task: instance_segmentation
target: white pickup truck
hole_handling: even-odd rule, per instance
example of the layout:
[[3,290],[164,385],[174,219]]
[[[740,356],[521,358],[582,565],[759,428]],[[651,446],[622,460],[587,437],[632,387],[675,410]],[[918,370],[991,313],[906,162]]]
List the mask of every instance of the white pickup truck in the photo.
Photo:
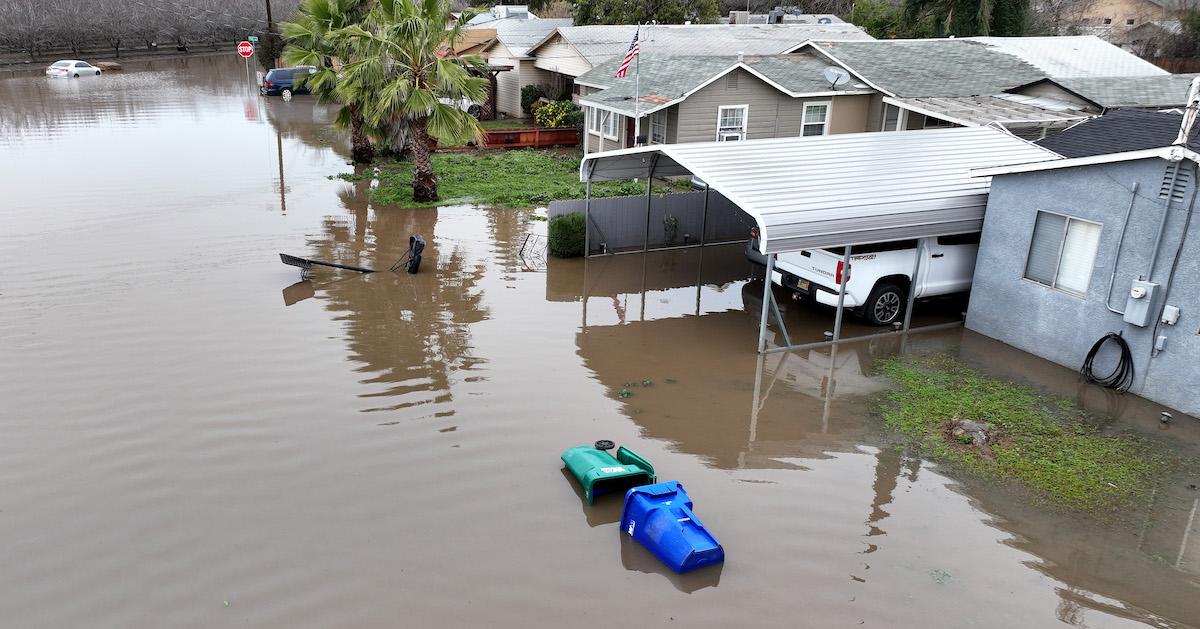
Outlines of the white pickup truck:
[[[917,299],[968,291],[971,286],[979,243],[979,233],[859,245],[852,247],[850,269],[844,305],[870,324],[887,325],[902,319],[910,288],[914,285],[911,276],[917,254],[923,257],[915,286]],[[772,277],[774,283],[792,291],[797,298],[813,298],[819,303],[836,307],[843,268],[843,247],[779,254]],[[753,232],[747,247],[747,257],[754,263],[765,266],[766,258],[757,251],[757,233]]]

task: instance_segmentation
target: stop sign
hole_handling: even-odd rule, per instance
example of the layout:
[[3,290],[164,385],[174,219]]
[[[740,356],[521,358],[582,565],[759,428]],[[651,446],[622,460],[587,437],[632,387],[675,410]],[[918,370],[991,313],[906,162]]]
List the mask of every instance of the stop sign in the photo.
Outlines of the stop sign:
[[254,47],[252,43],[248,41],[242,41],[237,44],[237,51],[239,55],[245,58],[251,57],[254,53]]

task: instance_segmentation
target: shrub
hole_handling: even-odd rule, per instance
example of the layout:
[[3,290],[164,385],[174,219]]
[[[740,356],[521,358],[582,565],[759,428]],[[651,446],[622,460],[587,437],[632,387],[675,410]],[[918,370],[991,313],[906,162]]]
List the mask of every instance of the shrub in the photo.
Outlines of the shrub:
[[583,255],[584,250],[585,230],[584,214],[580,213],[573,213],[554,217],[550,219],[548,227],[548,249],[551,254],[559,258],[577,257]]
[[520,104],[522,111],[528,114],[532,112],[533,104],[541,98],[546,97],[546,87],[541,85],[528,85],[521,88],[520,99]]
[[570,101],[555,101],[538,108],[534,113],[534,120],[540,126],[548,128],[575,128],[582,125],[582,110]]

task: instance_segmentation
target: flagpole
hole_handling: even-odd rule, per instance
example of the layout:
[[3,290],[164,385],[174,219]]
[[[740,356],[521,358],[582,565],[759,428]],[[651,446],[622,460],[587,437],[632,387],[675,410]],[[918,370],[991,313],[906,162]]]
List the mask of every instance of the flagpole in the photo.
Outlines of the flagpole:
[[640,22],[635,33],[635,38],[638,42],[639,50],[635,62],[635,83],[634,106],[635,127],[634,144],[636,146],[640,137],[640,123],[639,110],[640,88],[640,60],[641,56],[640,49],[641,45],[640,34]]

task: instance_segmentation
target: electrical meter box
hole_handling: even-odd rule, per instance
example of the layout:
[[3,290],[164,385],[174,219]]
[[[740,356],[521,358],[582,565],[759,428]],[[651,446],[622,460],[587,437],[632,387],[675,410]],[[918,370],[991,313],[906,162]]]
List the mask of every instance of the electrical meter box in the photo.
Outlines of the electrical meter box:
[[1125,308],[1124,321],[1137,326],[1146,327],[1152,323],[1157,312],[1162,291],[1159,284],[1140,280],[1133,280],[1129,296]]

